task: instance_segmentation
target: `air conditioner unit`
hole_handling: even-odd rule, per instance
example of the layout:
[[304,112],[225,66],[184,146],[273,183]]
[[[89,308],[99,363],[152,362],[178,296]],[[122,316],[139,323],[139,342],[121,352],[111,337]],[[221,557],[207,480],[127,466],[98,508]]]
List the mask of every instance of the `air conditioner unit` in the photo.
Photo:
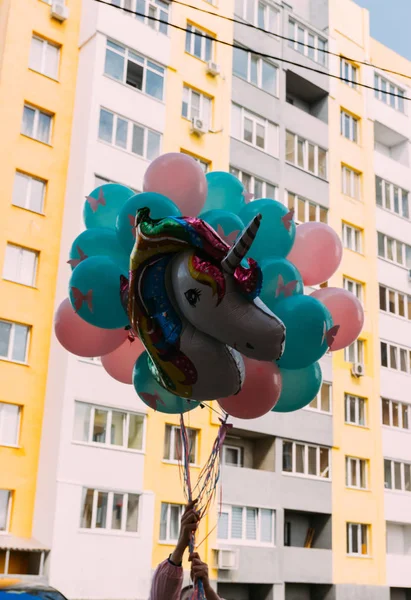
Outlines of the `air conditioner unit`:
[[365,371],[364,364],[362,363],[357,362],[353,363],[351,370],[352,375],[356,377],[360,377],[364,375]]
[[218,569],[225,570],[238,570],[238,551],[230,549],[216,549],[217,557],[217,565]]
[[201,135],[205,134],[208,130],[208,128],[205,123],[204,120],[198,117],[193,117],[191,121],[191,131],[192,133],[196,133],[197,135]]
[[209,61],[208,60],[206,69],[208,74],[214,77],[220,75],[221,70],[219,65],[216,63],[212,61]]
[[67,19],[69,15],[69,11],[67,6],[65,6],[64,2],[59,1],[57,0],[58,1],[53,1],[51,5],[51,17],[61,22],[63,22]]

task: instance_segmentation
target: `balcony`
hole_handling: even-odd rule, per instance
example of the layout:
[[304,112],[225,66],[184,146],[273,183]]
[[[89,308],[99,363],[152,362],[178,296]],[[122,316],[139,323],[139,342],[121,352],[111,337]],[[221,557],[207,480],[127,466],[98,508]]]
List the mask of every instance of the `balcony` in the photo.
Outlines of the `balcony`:
[[285,583],[285,600],[335,600],[335,588],[331,585],[311,584]]
[[242,600],[273,600],[272,591],[274,586],[265,584],[244,584],[222,583],[218,583],[217,592],[221,598],[238,598]]
[[411,589],[395,587],[391,587],[390,590],[390,594],[389,599],[392,600],[411,600]]
[[305,583],[330,583],[332,579],[332,545],[331,514],[313,513],[300,511],[284,510],[284,538],[283,561],[283,580]]
[[286,73],[286,102],[290,104],[321,121],[328,124],[328,92],[322,88],[305,79],[292,71],[288,70]]
[[387,158],[389,158],[404,166],[409,166],[409,139],[402,134],[375,120],[374,125],[374,133],[375,151]]
[[392,586],[411,587],[411,525],[403,523],[386,522],[387,556],[387,584]]

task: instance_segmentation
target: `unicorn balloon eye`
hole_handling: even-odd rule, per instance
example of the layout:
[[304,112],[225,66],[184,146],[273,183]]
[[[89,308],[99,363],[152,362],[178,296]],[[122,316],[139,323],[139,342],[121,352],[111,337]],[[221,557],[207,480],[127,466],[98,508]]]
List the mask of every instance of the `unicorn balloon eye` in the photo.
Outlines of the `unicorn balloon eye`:
[[230,249],[211,227],[198,218],[172,217],[156,220],[150,218],[148,208],[137,211],[136,242],[131,256],[128,309],[131,324],[145,346],[150,358],[150,369],[159,384],[175,395],[196,400],[223,398],[240,392],[244,379],[244,365],[241,354],[263,361],[272,361],[280,358],[284,347],[285,329],[283,324],[258,298],[262,281],[261,271],[256,262],[250,259],[248,268],[240,265],[257,234],[261,216],[255,218]]

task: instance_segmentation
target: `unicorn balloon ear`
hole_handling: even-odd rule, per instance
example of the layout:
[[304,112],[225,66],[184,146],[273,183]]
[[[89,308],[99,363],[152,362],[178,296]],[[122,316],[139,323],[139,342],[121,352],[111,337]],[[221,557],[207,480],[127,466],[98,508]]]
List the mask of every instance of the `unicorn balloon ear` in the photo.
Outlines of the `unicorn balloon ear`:
[[229,274],[233,274],[249,250],[256,236],[262,219],[262,215],[258,213],[244,230],[241,235],[233,245],[225,257],[221,262],[222,269]]

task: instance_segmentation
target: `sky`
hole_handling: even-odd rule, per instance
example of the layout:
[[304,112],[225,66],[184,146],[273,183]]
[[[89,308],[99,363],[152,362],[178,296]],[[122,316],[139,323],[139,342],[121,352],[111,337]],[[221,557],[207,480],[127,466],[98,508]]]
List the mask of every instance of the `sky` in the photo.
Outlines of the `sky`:
[[359,5],[370,10],[370,20],[371,36],[411,61],[411,38],[410,34],[411,20],[411,0],[353,0]]

